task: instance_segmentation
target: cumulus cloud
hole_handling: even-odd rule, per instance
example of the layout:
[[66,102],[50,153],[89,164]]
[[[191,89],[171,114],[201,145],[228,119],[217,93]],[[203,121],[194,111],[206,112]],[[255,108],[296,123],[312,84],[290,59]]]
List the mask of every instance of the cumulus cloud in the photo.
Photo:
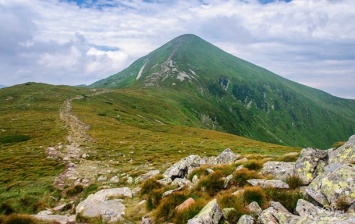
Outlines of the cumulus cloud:
[[355,4],[353,0],[284,0],[224,0],[159,1],[137,0],[58,0],[38,1],[15,0],[11,1],[0,0],[0,65],[0,83],[9,85],[30,81],[72,85],[84,83],[88,84],[122,70],[136,59],[148,53],[176,36],[186,33],[193,33],[220,47],[226,51],[292,80],[318,88],[339,96],[348,97],[355,97],[355,50],[354,46],[355,40]]

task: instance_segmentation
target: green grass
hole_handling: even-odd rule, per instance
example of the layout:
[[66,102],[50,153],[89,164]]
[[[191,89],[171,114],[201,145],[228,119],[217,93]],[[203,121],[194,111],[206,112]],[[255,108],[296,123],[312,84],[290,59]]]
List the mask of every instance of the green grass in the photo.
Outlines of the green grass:
[[[90,89],[62,86],[54,86],[43,84],[28,83],[0,90],[0,154],[0,162],[2,166],[0,170],[0,213],[4,214],[17,213],[35,213],[43,209],[56,205],[62,197],[76,199],[85,197],[100,189],[100,182],[92,185],[80,192],[70,186],[66,189],[67,195],[60,192],[53,187],[54,179],[64,170],[64,165],[60,160],[48,159],[46,153],[47,147],[60,144],[65,145],[68,131],[59,117],[59,112],[65,99],[80,95],[85,98],[72,101],[73,112],[81,120],[90,126],[88,133],[95,141],[87,143],[83,147],[89,151],[88,160],[99,161],[104,161],[119,173],[129,173],[133,178],[145,172],[137,167],[147,164],[152,167],[164,170],[169,165],[191,154],[197,154],[201,156],[215,156],[219,154],[226,148],[230,148],[236,153],[247,155],[256,153],[268,156],[279,155],[294,151],[298,152],[299,148],[290,147],[260,142],[230,134],[200,128],[202,123],[191,115],[191,111],[187,110],[176,98],[183,97],[171,92],[171,97],[164,98],[160,97],[163,92],[157,91],[148,96],[146,90],[120,90],[95,96]],[[152,207],[156,207],[158,199],[151,198]],[[102,116],[97,114],[106,114]]]

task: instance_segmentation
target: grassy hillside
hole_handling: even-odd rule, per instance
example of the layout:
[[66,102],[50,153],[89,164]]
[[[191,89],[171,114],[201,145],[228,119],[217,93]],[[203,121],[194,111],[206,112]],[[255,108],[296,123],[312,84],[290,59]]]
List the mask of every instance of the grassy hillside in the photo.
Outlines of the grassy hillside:
[[304,147],[308,146],[326,148],[331,143],[340,139],[345,140],[355,132],[355,100],[349,100],[338,98],[326,93],[285,79],[271,72],[229,54],[196,36],[192,35],[184,35],[174,39],[147,55],[139,59],[126,69],[105,79],[92,84],[91,87],[112,88],[144,88],[147,96],[155,94],[160,91],[160,97],[167,99],[176,99],[189,113],[188,117],[192,121],[200,120],[200,124],[192,122],[191,126],[197,125],[201,127],[207,126],[208,128],[248,137],[254,139],[281,144]]
[[[144,167],[159,169],[163,170],[170,163],[175,162],[183,157],[191,154],[208,155],[216,155],[229,146],[234,152],[245,154],[260,154],[275,157],[282,156],[285,152],[299,151],[299,148],[295,148],[264,143],[229,134],[199,128],[200,120],[193,118],[188,110],[180,102],[179,98],[185,98],[184,94],[174,93],[173,97],[161,98],[161,90],[147,94],[146,90],[133,89],[118,90],[98,95],[93,90],[79,87],[54,86],[44,84],[28,83],[0,90],[0,148],[1,152],[0,157],[0,214],[16,212],[25,213],[33,213],[57,204],[62,197],[73,201],[69,196],[53,187],[54,180],[64,169],[64,161],[47,158],[47,147],[67,143],[68,130],[59,116],[59,111],[66,99],[81,95],[83,99],[73,100],[72,105],[73,113],[81,120],[90,126],[88,133],[93,140],[82,146],[88,155],[87,161],[102,162],[111,166],[112,170],[117,170],[117,173],[128,173],[134,177],[146,171]],[[71,185],[65,188],[70,189]]]

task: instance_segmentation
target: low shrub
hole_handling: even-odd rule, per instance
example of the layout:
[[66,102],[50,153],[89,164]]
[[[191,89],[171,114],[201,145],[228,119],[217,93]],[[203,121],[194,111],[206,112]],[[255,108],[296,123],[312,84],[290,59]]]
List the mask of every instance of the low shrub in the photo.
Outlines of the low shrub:
[[3,224],[39,224],[39,221],[38,221],[34,218],[28,215],[16,214],[11,214],[3,219]]
[[155,218],[157,222],[161,222],[169,220],[172,220],[174,214],[175,208],[176,207],[186,200],[188,197],[182,193],[173,193],[167,197],[163,198],[160,202],[159,206],[157,208],[154,213]]
[[239,170],[238,170],[233,173],[233,177],[231,181],[230,180],[230,185],[238,186],[239,187],[243,187],[247,184],[248,184],[247,180],[252,179],[259,179],[263,177],[255,171],[251,171],[247,169],[241,169]]
[[0,136],[0,143],[14,143],[26,141],[30,139],[31,139],[31,137],[27,135],[9,135],[7,136]]
[[259,160],[260,161],[254,160],[250,160],[246,162],[242,165],[246,168],[250,170],[260,170],[263,166],[264,162]]
[[72,197],[82,192],[83,192],[84,189],[82,185],[77,185],[73,187],[72,187],[68,189],[67,189],[65,193],[67,197]]
[[303,185],[303,181],[302,180],[299,176],[295,175],[291,175],[293,176],[288,176],[285,181],[288,185],[289,185],[290,189],[295,189]]
[[196,190],[200,190],[205,192],[209,194],[211,197],[215,195],[224,188],[224,180],[222,179],[223,175],[224,174],[220,171],[216,171],[216,172],[211,173],[207,176],[203,178],[197,183]]
[[336,202],[336,209],[341,211],[346,212],[349,208],[351,205],[352,204],[348,202],[345,197],[340,197]]
[[234,164],[232,165],[221,165],[213,167],[213,169],[215,172],[219,171],[224,175],[222,176],[227,176],[231,174],[235,171],[236,167]]
[[11,214],[15,212],[15,210],[11,204],[9,202],[5,201],[6,202],[1,203],[0,208],[0,214],[10,215]]
[[261,187],[257,186],[252,186],[250,187],[245,187],[243,195],[244,200],[245,204],[248,204],[252,202],[257,202],[263,209],[267,204],[267,199],[266,195],[264,191]]
[[146,199],[147,200],[146,205],[147,210],[152,210],[158,207],[162,195],[167,189],[164,185],[160,184],[156,179],[152,178],[145,181],[141,186],[140,196]]
[[197,175],[199,179],[200,178],[207,176],[210,173],[207,171],[207,167],[205,166],[203,166],[195,169],[189,174],[188,179],[191,181],[194,175]]
[[163,187],[164,186],[160,183],[154,178],[151,178],[147,180],[142,183],[141,188],[140,195],[142,196],[148,194],[153,191],[153,190],[158,189]]
[[334,148],[338,148],[345,144],[345,142],[343,141],[339,141],[341,142],[336,142],[331,146]]
[[298,200],[304,198],[303,194],[298,190],[280,189],[271,188],[267,188],[264,190],[269,200],[276,201],[280,202],[286,209],[292,213],[294,214],[297,203]]
[[[171,221],[176,224],[186,224],[188,221],[190,219],[197,215],[208,202],[203,198],[199,198],[201,199],[196,199],[194,204],[189,207],[189,208],[182,211],[176,211],[175,209],[173,218]],[[169,221],[171,220],[167,220],[165,221]]]
[[245,208],[244,204],[244,200],[242,194],[237,195],[229,194],[222,194],[217,196],[218,203],[221,207],[222,209],[227,208],[234,208],[235,210],[236,211],[231,211],[226,219],[229,223],[236,223],[243,214],[247,214],[250,212]]

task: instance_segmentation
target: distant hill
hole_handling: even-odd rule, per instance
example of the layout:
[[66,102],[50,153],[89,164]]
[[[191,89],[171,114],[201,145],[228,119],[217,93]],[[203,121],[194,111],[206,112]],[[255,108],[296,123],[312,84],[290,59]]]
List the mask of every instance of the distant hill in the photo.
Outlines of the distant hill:
[[122,88],[130,88],[136,91],[143,91],[147,100],[153,95],[168,101],[172,100],[177,101],[185,116],[184,125],[197,126],[226,132],[264,141],[295,146],[311,146],[324,148],[340,139],[345,139],[355,133],[355,100],[344,99],[336,97],[322,91],[299,84],[281,77],[269,71],[227,53],[198,37],[194,35],[187,34],[176,38],[136,61],[126,69],[105,79],[93,83],[90,87],[115,89]]
[[3,88],[7,87],[7,86],[0,84],[0,89]]

